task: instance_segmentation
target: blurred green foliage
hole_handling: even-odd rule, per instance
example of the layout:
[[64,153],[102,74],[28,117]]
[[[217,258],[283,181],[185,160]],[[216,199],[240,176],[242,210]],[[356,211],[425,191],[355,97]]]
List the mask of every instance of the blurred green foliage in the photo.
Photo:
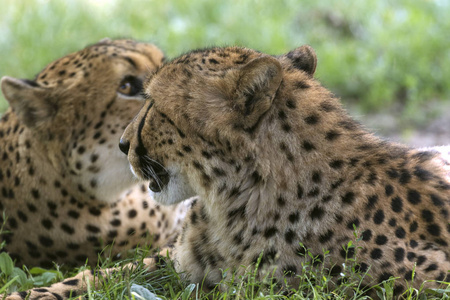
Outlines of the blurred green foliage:
[[[429,100],[450,100],[450,17],[450,3],[445,0],[370,0],[366,1],[324,0],[257,0],[253,1],[235,0],[224,1],[192,0],[161,1],[155,0],[2,0],[0,15],[0,76],[6,75],[24,78],[32,78],[48,63],[70,52],[76,51],[105,37],[115,38],[129,37],[158,44],[170,58],[194,48],[216,45],[239,45],[253,48],[272,54],[281,54],[303,44],[311,44],[316,50],[319,60],[316,76],[325,85],[347,102],[357,103],[365,110],[389,109],[394,105],[403,109],[407,116],[420,112],[420,106]],[[0,97],[0,113],[7,107],[6,101]]]

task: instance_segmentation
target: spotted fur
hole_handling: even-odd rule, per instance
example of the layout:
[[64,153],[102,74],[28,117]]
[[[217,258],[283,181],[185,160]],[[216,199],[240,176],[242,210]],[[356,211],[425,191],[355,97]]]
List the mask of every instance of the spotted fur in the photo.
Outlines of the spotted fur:
[[113,248],[105,251],[114,255],[141,244],[153,242],[154,247],[164,245],[175,237],[185,211],[185,206],[166,208],[155,203],[149,195],[146,186],[138,185],[134,179],[126,159],[117,148],[117,143],[125,127],[142,106],[142,82],[147,74],[157,68],[164,59],[163,53],[154,45],[126,40],[104,40],[77,52],[66,56],[50,64],[32,80],[21,80],[9,77],[2,78],[1,89],[11,106],[1,118],[0,127],[0,222],[6,221],[3,233],[0,237],[7,244],[1,251],[7,251],[18,265],[52,267],[54,262],[78,266],[87,262],[95,266],[99,254],[106,246],[115,243]]
[[[324,248],[329,250],[330,256],[321,260],[335,274],[346,258],[356,256],[361,272],[368,271],[376,283],[394,276],[400,277],[394,291],[401,292],[409,283],[417,287],[426,280],[449,281],[450,259],[450,184],[447,171],[436,152],[411,149],[378,139],[351,118],[341,106],[338,100],[313,77],[317,60],[313,50],[306,45],[279,57],[270,56],[245,48],[216,48],[191,52],[168,63],[158,70],[145,86],[149,99],[122,136],[122,143],[129,145],[128,157],[136,175],[159,183],[157,200],[164,202],[182,200],[184,192],[197,194],[201,197],[187,218],[174,252],[177,270],[186,272],[192,282],[204,282],[211,287],[220,280],[224,269],[236,270],[256,263],[262,251],[260,274],[276,266],[275,276],[295,286],[302,262],[306,259],[301,243],[318,256]],[[361,239],[358,250],[344,248],[353,236],[356,227]],[[163,166],[155,176],[148,176],[147,168],[155,170],[157,165]],[[175,199],[170,191],[176,191],[182,197]],[[151,158],[152,164],[141,158],[145,156]],[[416,278],[411,283],[414,266]],[[440,283],[427,283],[434,287]]]

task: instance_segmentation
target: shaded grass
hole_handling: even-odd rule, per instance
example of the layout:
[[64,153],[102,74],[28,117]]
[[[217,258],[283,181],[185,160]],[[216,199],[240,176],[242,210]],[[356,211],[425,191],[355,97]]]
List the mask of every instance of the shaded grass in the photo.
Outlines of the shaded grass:
[[[339,268],[339,274],[332,274],[336,268],[327,268],[322,262],[326,260],[329,254],[327,250],[321,255],[314,255],[301,245],[304,249],[305,259],[297,276],[299,282],[298,286],[290,286],[285,282],[279,282],[272,277],[273,272],[269,272],[261,279],[257,279],[257,273],[262,254],[255,266],[246,267],[242,266],[245,272],[238,272],[231,270],[222,270],[222,279],[211,292],[204,292],[201,284],[191,284],[176,272],[173,264],[167,257],[165,266],[155,271],[150,272],[143,266],[143,259],[151,254],[150,248],[139,248],[129,252],[128,257],[114,262],[107,258],[102,258],[96,269],[113,268],[119,270],[104,277],[98,274],[101,286],[97,288],[89,286],[87,293],[81,296],[87,299],[137,299],[141,300],[160,299],[330,299],[371,299],[367,293],[375,294],[381,299],[394,299],[393,294],[396,281],[401,279],[392,277],[380,283],[374,282],[369,275],[370,269],[362,273],[358,271],[358,260],[349,257]],[[54,271],[41,269],[41,274],[37,276],[23,267],[27,274],[27,280],[25,285],[21,285],[13,275],[6,274],[4,260],[7,254],[3,252],[0,258],[0,290],[0,295],[8,292],[25,290],[31,288],[30,282],[34,282],[33,287],[46,286],[50,284],[72,276],[87,268],[86,266],[74,269],[61,271],[57,265]],[[450,283],[443,283],[441,289],[426,289],[422,286],[418,289],[410,287],[399,297],[402,299],[414,300],[431,299],[450,299]],[[355,228],[355,241],[350,241],[343,249],[347,251],[355,252],[359,251],[358,243],[360,239]],[[44,283],[40,279],[45,273],[50,274],[59,274]],[[135,267],[131,270],[123,267],[129,263],[134,263]],[[373,281],[369,287],[361,283]]]

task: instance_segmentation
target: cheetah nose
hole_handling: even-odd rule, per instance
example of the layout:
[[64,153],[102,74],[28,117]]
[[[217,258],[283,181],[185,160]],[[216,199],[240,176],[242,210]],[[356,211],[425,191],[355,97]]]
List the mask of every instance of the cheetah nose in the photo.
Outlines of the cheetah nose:
[[122,138],[121,138],[119,143],[119,147],[121,151],[127,155],[128,155],[129,150],[130,146],[130,142],[129,141]]

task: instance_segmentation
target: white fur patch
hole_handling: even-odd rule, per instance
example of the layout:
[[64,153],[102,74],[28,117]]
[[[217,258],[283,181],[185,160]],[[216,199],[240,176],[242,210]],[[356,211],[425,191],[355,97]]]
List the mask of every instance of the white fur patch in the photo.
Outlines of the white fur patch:
[[192,197],[196,196],[196,194],[191,187],[187,179],[177,171],[176,171],[168,167],[168,171],[170,175],[170,179],[168,185],[163,188],[161,192],[157,193],[151,192],[151,196],[158,202],[165,205],[169,205],[173,204],[178,203]]

